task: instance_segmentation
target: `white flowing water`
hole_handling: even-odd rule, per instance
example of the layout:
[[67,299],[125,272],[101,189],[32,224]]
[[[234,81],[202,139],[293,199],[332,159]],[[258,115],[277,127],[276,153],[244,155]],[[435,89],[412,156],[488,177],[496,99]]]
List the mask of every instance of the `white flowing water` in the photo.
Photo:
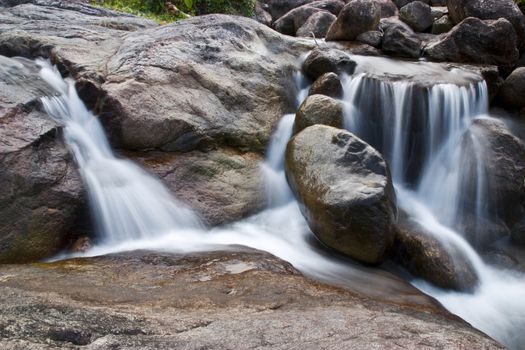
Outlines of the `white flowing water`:
[[[474,119],[488,117],[488,94],[485,81],[473,81],[473,76],[456,70],[455,84],[441,83],[427,87],[423,87],[416,82],[399,80],[382,81],[380,75],[361,72],[358,65],[357,74],[346,78],[344,99],[347,104],[345,126],[381,151],[390,165],[398,200],[398,206],[442,243],[444,247],[454,247],[450,251],[458,251],[470,261],[479,278],[479,284],[473,294],[445,291],[439,289],[424,281],[414,281],[415,285],[436,298],[448,309],[513,349],[525,349],[525,298],[525,276],[516,272],[503,271],[487,266],[471,246],[455,228],[467,195],[465,188],[474,182],[475,209],[473,214],[478,228],[486,217],[485,203],[491,200],[487,188],[487,175],[483,169],[483,136],[468,131]],[[468,140],[473,147],[464,147]]]
[[201,228],[199,220],[193,212],[175,199],[159,181],[128,160],[116,158],[112,151],[99,121],[85,106],[76,93],[74,81],[62,79],[59,72],[47,62],[39,61],[42,68],[39,76],[57,91],[58,95],[42,98],[44,109],[56,122],[64,126],[64,139],[75,159],[86,187],[95,224],[104,244],[113,244],[132,239],[149,238],[177,229]]
[[[454,246],[470,259],[480,278],[480,284],[473,294],[442,291],[422,281],[413,282],[420,288],[440,300],[448,309],[513,349],[523,349],[525,342],[525,301],[522,297],[525,291],[525,278],[505,271],[496,271],[486,266],[467,242],[452,228],[455,214],[454,209],[461,204],[461,184],[466,173],[462,172],[461,139],[473,118],[486,113],[487,95],[484,83],[475,81],[469,76],[456,85],[456,73],[445,71],[441,75],[455,84],[437,84],[420,93],[414,84],[406,81],[383,83],[363,73],[367,65],[381,63],[389,69],[391,61],[380,61],[359,59],[358,72],[345,83],[346,126],[383,152],[391,165],[400,206],[444,243]],[[287,185],[284,172],[284,150],[292,132],[294,115],[287,115],[281,120],[269,146],[267,161],[261,166],[266,182],[269,204],[268,209],[254,216],[226,227],[205,230],[194,213],[170,195],[163,185],[131,162],[114,157],[98,120],[86,108],[77,96],[73,82],[63,80],[57,71],[42,61],[41,77],[57,90],[58,96],[42,98],[45,108],[51,117],[64,126],[64,137],[78,165],[89,195],[93,215],[103,241],[85,255],[89,256],[136,249],[152,249],[182,252],[203,251],[231,245],[243,245],[267,251],[291,263],[306,274],[321,280],[342,285],[351,280],[367,285],[366,291],[370,292],[376,282],[365,268],[355,268],[346,260],[330,256],[319,249]],[[483,195],[483,180],[479,180],[476,200],[481,202]],[[400,63],[394,67],[411,72],[413,67]],[[298,102],[305,98],[307,89],[299,89]],[[435,66],[420,65],[419,70],[433,71]],[[406,136],[414,130],[424,130],[414,138]],[[377,281],[377,288],[383,288],[381,281]],[[421,120],[412,118],[419,113]]]

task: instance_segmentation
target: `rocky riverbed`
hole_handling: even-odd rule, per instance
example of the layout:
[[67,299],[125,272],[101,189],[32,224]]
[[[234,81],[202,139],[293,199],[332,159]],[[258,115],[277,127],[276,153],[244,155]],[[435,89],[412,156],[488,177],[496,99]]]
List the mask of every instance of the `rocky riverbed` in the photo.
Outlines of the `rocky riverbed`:
[[193,349],[211,348],[232,349],[282,349],[419,348],[503,348],[486,336],[444,310],[432,299],[423,295],[405,282],[393,276],[369,274],[371,279],[380,279],[397,292],[393,296],[386,287],[376,298],[316,282],[303,276],[289,264],[266,253],[238,248],[234,250],[188,255],[175,255],[142,251],[99,257],[22,265],[4,265],[0,267],[0,344],[3,349],[55,349],[59,348],[110,349],[149,349],[170,348]]
[[[525,18],[513,1],[450,1],[330,0],[260,0],[254,19],[223,15],[198,16],[163,26],[146,19],[89,5],[89,1],[30,0],[0,0],[0,264],[0,347],[7,349],[43,349],[66,348],[107,349],[210,348],[241,349],[438,348],[442,349],[503,348],[500,344],[449,312],[440,303],[406,282],[416,276],[444,289],[475,293],[482,277],[467,253],[438,239],[397,204],[390,152],[381,142],[375,146],[340,128],[348,128],[348,84],[361,75],[369,96],[360,100],[375,131],[385,134],[397,123],[381,124],[382,101],[394,101],[405,81],[415,101],[403,109],[411,144],[402,152],[408,159],[406,182],[414,187],[429,151],[424,149],[433,100],[459,97],[459,115],[479,99],[505,111],[505,118],[474,120],[461,140],[463,149],[483,153],[483,167],[476,167],[472,156],[464,164],[488,175],[486,186],[495,195],[485,204],[482,226],[477,222],[479,194],[474,182],[463,185],[461,220],[452,224],[489,264],[508,271],[524,270],[525,214],[525,148],[519,126],[525,110],[523,61]],[[219,230],[268,208],[268,185],[261,174],[261,164],[269,154],[269,144],[284,114],[297,113],[282,168],[312,235],[312,253],[336,257],[346,268],[345,283],[324,283],[271,254],[239,246],[223,246],[219,251],[179,254],[139,250],[96,257],[82,257],[53,262],[42,262],[60,253],[82,253],[103,240],[90,212],[88,193],[77,164],[63,141],[64,127],[48,117],[39,98],[50,89],[43,80],[36,78],[39,67],[33,60],[40,57],[50,60],[64,77],[72,78],[82,102],[97,115],[117,156],[132,159],[157,178],[182,202],[195,210],[205,228]],[[432,87],[438,83],[446,87],[432,95]],[[29,74],[13,74],[21,64]],[[480,149],[475,142],[481,135],[486,141]]]

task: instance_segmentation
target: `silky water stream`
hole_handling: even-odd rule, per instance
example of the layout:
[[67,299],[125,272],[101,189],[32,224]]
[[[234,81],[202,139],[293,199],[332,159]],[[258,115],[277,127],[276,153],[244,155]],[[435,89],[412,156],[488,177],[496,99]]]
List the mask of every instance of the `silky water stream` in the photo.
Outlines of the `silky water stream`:
[[[391,167],[398,200],[398,206],[438,239],[467,256],[479,276],[479,285],[473,293],[461,293],[441,290],[421,280],[411,281],[415,286],[439,300],[446,308],[513,349],[525,349],[525,277],[517,272],[496,269],[486,265],[472,247],[454,227],[462,200],[462,183],[474,173],[464,171],[464,157],[461,142],[475,118],[487,118],[488,98],[486,85],[477,75],[432,64],[398,62],[382,58],[354,57],[359,66],[353,76],[344,78],[345,127],[383,152]],[[242,245],[266,251],[288,261],[305,274],[323,281],[344,286],[351,280],[352,286],[367,285],[366,291],[385,288],[384,280],[371,278],[373,268],[361,267],[344,258],[332,256],[319,248],[287,184],[284,172],[284,152],[293,129],[294,115],[285,115],[279,123],[268,148],[267,160],[261,166],[269,201],[267,209],[258,214],[225,227],[206,229],[192,211],[174,198],[161,183],[132,162],[114,156],[99,121],[85,106],[76,93],[73,81],[63,79],[57,70],[45,61],[39,61],[41,78],[56,91],[55,95],[42,98],[43,106],[52,119],[64,126],[64,138],[77,163],[88,194],[93,219],[101,239],[99,244],[83,255],[90,256],[140,249],[185,252],[213,250],[233,245]],[[488,194],[484,190],[485,175],[480,169],[481,157],[474,153],[474,171],[476,182],[476,201],[482,204]],[[308,87],[302,75],[297,73],[297,105],[307,97]],[[423,127],[417,140],[405,136],[410,134],[413,114],[419,114]],[[420,88],[424,76],[441,77],[439,82]],[[483,144],[481,136],[471,134],[473,144]],[[410,78],[382,80],[383,76],[397,75]],[[475,213],[480,217],[485,215],[481,204]]]

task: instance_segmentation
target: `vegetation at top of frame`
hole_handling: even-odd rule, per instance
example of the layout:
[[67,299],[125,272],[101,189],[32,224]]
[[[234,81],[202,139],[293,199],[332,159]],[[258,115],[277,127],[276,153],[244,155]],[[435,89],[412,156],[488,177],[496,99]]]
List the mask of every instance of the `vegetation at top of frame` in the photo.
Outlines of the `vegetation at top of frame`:
[[521,11],[525,13],[525,0],[515,0],[515,2],[519,7],[521,10]]
[[94,4],[144,17],[149,18],[162,23],[170,22],[190,16],[217,13],[240,15],[250,17],[254,14],[256,0],[92,0]]

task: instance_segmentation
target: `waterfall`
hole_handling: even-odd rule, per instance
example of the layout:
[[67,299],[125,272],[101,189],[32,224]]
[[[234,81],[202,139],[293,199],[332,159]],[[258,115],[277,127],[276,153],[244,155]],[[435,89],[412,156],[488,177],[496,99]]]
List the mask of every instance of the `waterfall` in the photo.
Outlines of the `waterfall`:
[[[524,349],[525,303],[522,298],[525,287],[523,276],[496,270],[485,265],[476,252],[454,228],[455,215],[462,202],[462,184],[476,172],[476,216],[484,215],[483,199],[486,179],[482,173],[481,154],[465,154],[470,150],[462,147],[466,139],[477,150],[483,141],[480,135],[467,133],[471,121],[487,112],[487,94],[485,84],[476,76],[462,72],[437,69],[433,64],[396,62],[387,59],[355,57],[359,68],[354,76],[346,78],[344,99],[346,114],[345,126],[383,152],[391,166],[400,207],[443,242],[463,252],[478,272],[481,283],[472,295],[440,290],[422,281],[412,282],[419,288],[441,301],[445,307],[511,348]],[[286,183],[284,172],[284,154],[286,145],[292,134],[294,115],[285,115],[277,127],[268,149],[267,160],[260,166],[265,179],[269,205],[265,211],[225,227],[205,229],[191,210],[175,199],[159,181],[130,161],[116,157],[110,147],[99,121],[83,104],[76,93],[73,81],[62,79],[57,71],[47,63],[41,61],[41,76],[57,93],[42,99],[46,112],[58,123],[63,125],[64,139],[75,159],[89,196],[90,207],[101,239],[91,251],[75,256],[91,256],[138,249],[149,249],[177,252],[206,251],[232,245],[242,245],[267,251],[291,263],[306,275],[356,291],[371,293],[389,290],[377,269],[367,268],[340,257],[331,256],[319,248]],[[419,85],[415,74],[435,74],[444,80],[431,86]],[[304,86],[304,78],[297,74],[297,105],[307,96],[308,88]],[[377,76],[388,76],[388,71],[394,69],[407,75],[412,74],[412,78],[383,81]],[[470,160],[467,173],[463,169],[466,157]]]
[[[416,80],[382,80],[390,74],[373,72],[363,72],[363,66],[370,65],[370,61],[379,64],[378,58],[369,59],[357,58],[358,63],[363,63],[354,76],[345,78],[345,127],[381,151],[390,165],[398,201],[398,206],[442,243],[444,247],[453,247],[450,252],[458,251],[468,259],[479,277],[479,285],[473,294],[443,291],[423,281],[415,280],[414,284],[427,293],[435,297],[449,310],[513,349],[525,349],[525,338],[522,332],[525,327],[525,303],[521,297],[525,291],[525,281],[522,274],[505,271],[499,271],[486,265],[457,228],[468,201],[473,202],[471,213],[474,217],[476,228],[481,228],[488,215],[486,205],[490,200],[484,164],[484,137],[469,130],[476,118],[488,118],[488,93],[485,81],[457,70],[452,71],[455,75],[454,84],[441,82],[428,86]],[[421,64],[414,64],[413,68],[420,71]],[[379,65],[385,67],[390,59]],[[403,63],[402,71],[410,63]]]
[[64,128],[64,139],[76,162],[86,188],[94,221],[101,240],[109,245],[128,240],[153,237],[177,229],[197,228],[201,226],[198,218],[192,211],[173,198],[162,184],[139,167],[128,160],[116,158],[113,153],[98,119],[88,111],[76,92],[73,80],[64,80],[58,71],[45,61],[37,61],[41,68],[40,77],[57,91],[57,95],[44,97],[41,100],[47,114]]

